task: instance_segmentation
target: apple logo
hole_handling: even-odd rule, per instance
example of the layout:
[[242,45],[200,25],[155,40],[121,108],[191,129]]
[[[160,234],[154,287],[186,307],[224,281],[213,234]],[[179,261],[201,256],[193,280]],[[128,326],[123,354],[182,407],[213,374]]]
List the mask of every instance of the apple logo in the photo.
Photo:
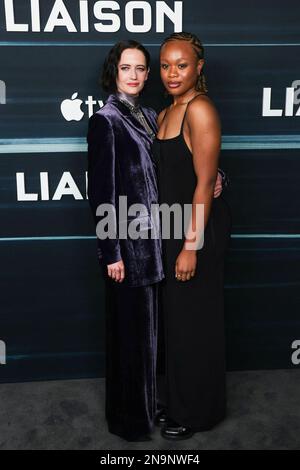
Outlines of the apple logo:
[[79,99],[74,99],[78,97],[78,92],[76,92],[72,95],[71,99],[65,99],[61,104],[61,112],[64,118],[68,121],[80,121],[84,115],[84,114],[81,109],[81,105],[83,101]]

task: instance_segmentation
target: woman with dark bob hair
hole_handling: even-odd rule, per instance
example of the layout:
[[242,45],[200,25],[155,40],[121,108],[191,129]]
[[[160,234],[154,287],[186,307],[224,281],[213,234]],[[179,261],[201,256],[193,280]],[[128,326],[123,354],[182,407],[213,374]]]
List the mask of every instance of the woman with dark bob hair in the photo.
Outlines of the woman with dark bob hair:
[[[87,137],[88,147],[88,197],[97,229],[97,251],[105,282],[106,304],[106,395],[105,414],[109,431],[129,441],[147,440],[153,428],[157,407],[156,389],[158,284],[164,277],[162,262],[160,235],[151,238],[154,223],[149,216],[152,204],[157,204],[158,194],[155,167],[152,157],[152,144],[157,132],[156,116],[155,110],[139,106],[139,98],[149,74],[150,54],[140,43],[131,40],[118,42],[109,52],[104,63],[102,77],[102,87],[109,95],[105,105],[90,117]],[[106,237],[99,233],[101,227],[107,226],[106,213],[108,205],[112,210],[114,225],[113,236]],[[122,207],[126,198],[127,207],[138,204],[147,209],[133,216]],[[140,233],[140,238],[124,237],[119,233],[135,226]],[[218,180],[216,195],[221,192],[221,184]],[[118,219],[118,231],[115,223]]]

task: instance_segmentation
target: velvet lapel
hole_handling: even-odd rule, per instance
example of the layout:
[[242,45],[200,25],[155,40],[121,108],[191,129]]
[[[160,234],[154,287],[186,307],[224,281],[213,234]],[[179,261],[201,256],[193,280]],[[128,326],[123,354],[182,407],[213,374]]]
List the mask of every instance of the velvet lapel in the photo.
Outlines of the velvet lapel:
[[[145,136],[151,142],[151,138],[140,122],[132,115],[127,107],[115,96],[112,94],[107,98],[106,103],[111,103],[109,104],[114,105],[122,116],[123,119],[138,132]],[[152,119],[150,119],[149,115],[146,108],[142,107],[142,111],[150,127],[156,135],[157,133],[156,123],[154,123]]]

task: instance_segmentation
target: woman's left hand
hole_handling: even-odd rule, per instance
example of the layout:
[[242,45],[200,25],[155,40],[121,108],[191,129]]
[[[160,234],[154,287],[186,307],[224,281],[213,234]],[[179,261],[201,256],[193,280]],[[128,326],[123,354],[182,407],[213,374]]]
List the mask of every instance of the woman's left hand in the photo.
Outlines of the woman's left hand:
[[187,250],[183,249],[177,258],[175,268],[175,276],[177,280],[184,282],[191,279],[195,274],[197,262],[196,251],[192,250]]

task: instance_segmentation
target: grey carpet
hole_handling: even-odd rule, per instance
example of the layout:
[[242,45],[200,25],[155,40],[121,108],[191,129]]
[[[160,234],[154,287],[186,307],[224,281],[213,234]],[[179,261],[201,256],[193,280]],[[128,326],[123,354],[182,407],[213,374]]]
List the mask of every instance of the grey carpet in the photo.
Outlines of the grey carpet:
[[226,420],[210,431],[196,434],[188,440],[175,443],[163,440],[157,428],[150,442],[130,443],[109,433],[104,418],[104,379],[86,379],[0,384],[0,449],[57,449],[134,450],[203,449],[300,449],[300,370],[258,371],[232,372],[227,374],[228,403],[228,415]]

